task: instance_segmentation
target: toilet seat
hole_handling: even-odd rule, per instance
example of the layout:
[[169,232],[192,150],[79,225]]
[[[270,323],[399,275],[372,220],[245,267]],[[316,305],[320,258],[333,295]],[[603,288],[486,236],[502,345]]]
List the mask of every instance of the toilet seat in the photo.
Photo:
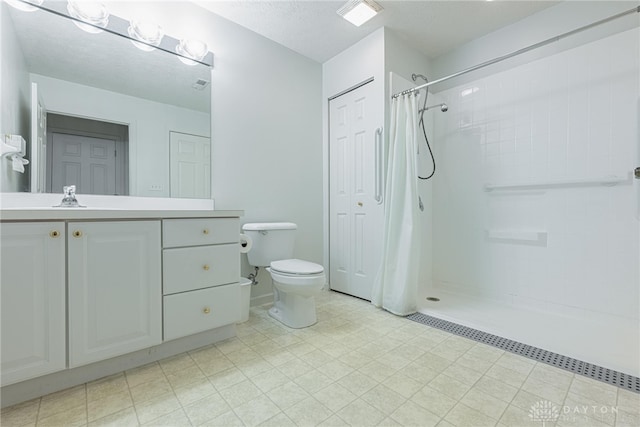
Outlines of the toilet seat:
[[271,271],[280,275],[289,276],[305,276],[303,277],[323,275],[324,271],[323,266],[307,261],[296,259],[288,259],[284,260],[280,260],[271,262],[270,267]]
[[270,267],[266,269],[270,274],[275,283],[276,288],[284,292],[291,292],[308,295],[318,292],[326,283],[326,278],[323,266],[307,261],[296,259],[286,259],[271,262]]

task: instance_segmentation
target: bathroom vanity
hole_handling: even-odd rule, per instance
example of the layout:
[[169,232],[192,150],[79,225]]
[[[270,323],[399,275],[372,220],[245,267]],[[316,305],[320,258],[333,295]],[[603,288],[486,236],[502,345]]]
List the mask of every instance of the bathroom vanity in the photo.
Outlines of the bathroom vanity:
[[13,209],[1,211],[0,234],[1,245],[2,339],[1,369],[3,406],[78,384],[215,342],[235,335],[234,323],[240,318],[240,286],[239,221],[242,211],[193,210],[119,210],[74,208],[70,209]]

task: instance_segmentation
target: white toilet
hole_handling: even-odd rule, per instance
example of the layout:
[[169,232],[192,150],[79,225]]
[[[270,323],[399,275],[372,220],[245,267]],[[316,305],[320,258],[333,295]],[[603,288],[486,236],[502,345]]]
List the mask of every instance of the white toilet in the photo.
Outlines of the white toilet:
[[253,245],[251,249],[247,254],[249,263],[256,267],[266,267],[272,278],[274,286],[274,305],[269,311],[270,316],[292,328],[303,328],[315,324],[317,320],[314,296],[320,293],[326,282],[325,274],[322,266],[314,263],[297,259],[292,259],[294,247],[296,224],[285,222],[277,223],[248,223],[243,226],[243,232],[251,238]]

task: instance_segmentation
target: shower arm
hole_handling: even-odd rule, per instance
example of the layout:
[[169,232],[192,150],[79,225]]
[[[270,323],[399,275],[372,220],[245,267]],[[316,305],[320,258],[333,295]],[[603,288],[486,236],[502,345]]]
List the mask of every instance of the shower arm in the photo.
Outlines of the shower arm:
[[501,56],[484,62],[441,78],[437,79],[404,91],[392,95],[392,99],[400,96],[420,90],[442,82],[468,73],[508,59],[552,43],[581,32],[623,17],[632,13],[640,13],[640,5],[633,8],[592,23],[564,33]]

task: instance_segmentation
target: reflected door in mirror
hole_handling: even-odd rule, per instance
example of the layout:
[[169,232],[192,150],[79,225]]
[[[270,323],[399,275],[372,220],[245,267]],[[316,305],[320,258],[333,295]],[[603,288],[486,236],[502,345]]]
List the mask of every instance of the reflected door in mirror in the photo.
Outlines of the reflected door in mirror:
[[211,198],[210,184],[211,180],[210,170],[211,156],[210,139],[205,137],[186,134],[175,132],[170,132],[170,144],[171,148],[170,159],[171,197],[192,198]]
[[60,189],[67,185],[76,185],[78,194],[86,194],[111,195],[116,194],[116,141],[109,139],[96,138],[85,136],[54,133],[52,137],[52,186],[53,190]]

